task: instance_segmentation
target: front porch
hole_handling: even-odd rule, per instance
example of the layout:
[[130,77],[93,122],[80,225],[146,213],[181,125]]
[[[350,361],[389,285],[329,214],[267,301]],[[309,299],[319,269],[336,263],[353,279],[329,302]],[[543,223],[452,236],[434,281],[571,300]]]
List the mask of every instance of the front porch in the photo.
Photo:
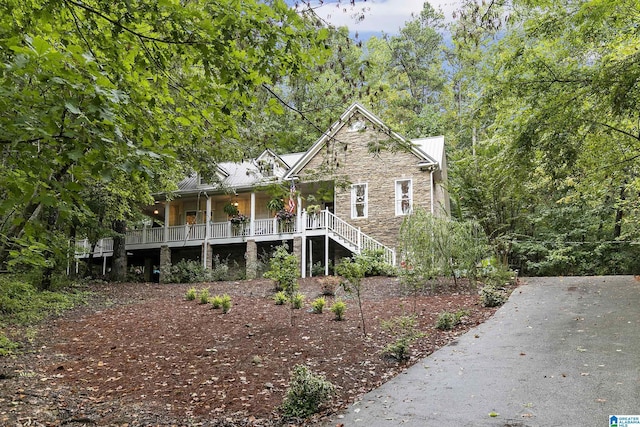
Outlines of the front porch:
[[[352,253],[360,253],[366,250],[383,250],[385,262],[393,265],[397,264],[395,250],[387,247],[336,216],[327,210],[312,214],[303,211],[291,221],[286,223],[276,218],[249,220],[238,225],[230,221],[220,222],[211,222],[207,224],[188,224],[176,226],[152,227],[144,227],[138,230],[128,230],[125,235],[125,244],[127,252],[176,248],[200,247],[205,248],[212,246],[246,243],[253,245],[259,242],[273,242],[296,239],[300,241],[300,248],[297,254],[301,260],[301,277],[307,277],[307,266],[311,252],[308,247],[312,238],[324,237],[326,249],[328,246],[329,238]],[[103,238],[98,241],[92,249],[91,244],[87,239],[78,241],[76,256],[80,258],[103,258],[103,269],[106,268],[106,259],[113,256],[113,238]],[[325,254],[325,274],[328,274],[329,249]],[[203,256],[203,264],[207,266],[207,255]]]

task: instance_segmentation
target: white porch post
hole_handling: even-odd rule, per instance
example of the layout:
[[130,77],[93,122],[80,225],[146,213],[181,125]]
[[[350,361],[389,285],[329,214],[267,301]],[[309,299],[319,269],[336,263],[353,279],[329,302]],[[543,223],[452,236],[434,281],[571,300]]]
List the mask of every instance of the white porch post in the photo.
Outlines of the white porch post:
[[250,229],[249,233],[250,237],[255,235],[255,224],[256,202],[256,195],[254,191],[252,191],[250,195]]
[[169,234],[169,225],[170,207],[170,203],[171,202],[167,201],[165,202],[164,223],[163,242],[168,242]]
[[325,236],[325,276],[329,276],[329,240],[328,231],[329,230],[325,229],[324,238]]
[[211,226],[212,208],[212,204],[211,197],[207,195],[206,204],[206,215],[205,222],[206,226],[205,231],[205,243],[207,242],[210,237],[211,239]]
[[310,264],[309,273],[309,277],[313,277],[313,241],[311,240],[309,240],[309,266]]
[[[307,244],[306,235],[306,226],[303,226],[301,232],[301,278],[306,278],[306,248]],[[299,215],[297,220],[299,224],[303,219],[306,225],[306,218],[301,219]],[[303,212],[302,215],[306,217],[306,212]],[[299,208],[299,203],[298,206]]]
[[302,229],[306,229],[306,220],[302,222],[302,208],[301,203],[302,199],[300,194],[298,194],[297,199],[297,214],[296,218],[297,226],[295,231],[300,233]]

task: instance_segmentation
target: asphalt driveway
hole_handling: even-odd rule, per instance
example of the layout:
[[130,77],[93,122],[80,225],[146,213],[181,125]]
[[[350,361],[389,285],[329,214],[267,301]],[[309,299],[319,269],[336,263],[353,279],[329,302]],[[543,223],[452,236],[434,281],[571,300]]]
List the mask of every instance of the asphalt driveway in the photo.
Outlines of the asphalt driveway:
[[640,415],[640,283],[631,276],[524,278],[526,284],[516,289],[509,300],[491,319],[420,362],[381,387],[367,394],[344,414],[334,418],[327,426],[444,426],[563,426],[600,427],[609,426],[609,415]]

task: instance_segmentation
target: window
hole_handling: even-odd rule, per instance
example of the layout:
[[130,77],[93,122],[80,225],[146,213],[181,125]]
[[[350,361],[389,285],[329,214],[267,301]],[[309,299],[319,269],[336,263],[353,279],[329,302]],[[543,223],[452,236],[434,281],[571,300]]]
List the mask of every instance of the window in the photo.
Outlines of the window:
[[367,217],[368,213],[368,203],[367,184],[354,184],[351,188],[351,218],[363,218]]
[[406,215],[411,213],[413,203],[412,188],[412,182],[409,178],[404,180],[397,180],[395,187],[395,201],[396,199],[395,207],[395,211],[396,215]]

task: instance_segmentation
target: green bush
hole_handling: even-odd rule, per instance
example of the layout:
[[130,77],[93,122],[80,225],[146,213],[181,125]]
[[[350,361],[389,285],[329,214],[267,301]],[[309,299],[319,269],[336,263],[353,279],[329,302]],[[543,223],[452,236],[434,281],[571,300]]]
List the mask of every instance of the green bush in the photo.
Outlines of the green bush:
[[455,313],[449,312],[444,312],[440,313],[438,318],[436,322],[436,328],[442,330],[449,330],[460,324],[462,317],[470,315],[467,310],[459,310]]
[[171,283],[198,283],[211,281],[210,270],[205,269],[201,262],[190,260],[185,260],[183,259],[174,264],[169,267],[166,282]]
[[287,247],[283,245],[277,248],[272,257],[270,264],[270,268],[264,275],[265,278],[272,279],[275,283],[275,287],[277,291],[284,291],[288,296],[292,296],[298,288],[297,280],[299,276],[299,270],[298,259],[295,255],[288,253]]
[[192,287],[193,288],[188,289],[185,295],[185,297],[187,300],[192,301],[196,299],[197,297],[197,291],[196,289]]
[[344,319],[344,315],[347,307],[345,303],[341,300],[338,300],[334,302],[330,308],[330,310],[335,316],[335,320],[340,321]]
[[335,393],[335,386],[324,377],[313,373],[304,365],[296,365],[293,369],[289,386],[286,393],[281,409],[282,413],[285,418],[305,418],[315,413],[320,409],[322,405],[326,404]]
[[393,276],[397,275],[395,268],[384,260],[384,250],[380,249],[376,250],[366,250],[354,257],[354,261],[362,265],[364,269],[365,276]]
[[292,296],[291,300],[292,308],[295,309],[300,309],[302,308],[304,304],[305,297],[302,293],[297,292]]
[[230,309],[232,305],[231,297],[227,294],[224,294],[221,298],[221,306],[223,314],[227,314]]
[[86,301],[88,293],[84,292],[77,292],[73,289],[64,291],[40,291],[34,286],[27,282],[21,275],[0,275],[0,323],[25,324],[37,322],[52,314],[56,315]]
[[222,307],[223,300],[222,296],[218,295],[216,295],[210,299],[210,303],[211,303],[213,309],[218,309]]
[[20,344],[13,341],[8,338],[4,335],[0,334],[0,356],[7,356],[13,354],[20,346]]
[[319,297],[314,300],[313,300],[311,304],[313,313],[320,314],[323,312],[323,309],[326,304],[326,299],[323,297]]
[[415,316],[398,316],[386,321],[381,321],[381,328],[389,332],[395,337],[395,341],[387,345],[381,352],[399,361],[407,361],[410,357],[410,346],[413,341],[424,336],[424,333],[417,330],[417,320]]
[[221,260],[219,255],[214,255],[212,262],[212,269],[208,273],[208,279],[212,281],[222,281],[229,280],[230,276],[230,268],[227,260]]
[[507,294],[502,290],[492,285],[485,285],[481,291],[481,302],[484,307],[495,307],[499,306],[503,304],[507,301]]
[[200,304],[205,304],[209,303],[209,296],[210,298],[209,290],[207,289],[203,289],[200,291],[199,298]]
[[283,292],[285,291],[280,291],[275,294],[274,294],[273,298],[275,302],[276,305],[284,305],[288,300],[288,296]]

